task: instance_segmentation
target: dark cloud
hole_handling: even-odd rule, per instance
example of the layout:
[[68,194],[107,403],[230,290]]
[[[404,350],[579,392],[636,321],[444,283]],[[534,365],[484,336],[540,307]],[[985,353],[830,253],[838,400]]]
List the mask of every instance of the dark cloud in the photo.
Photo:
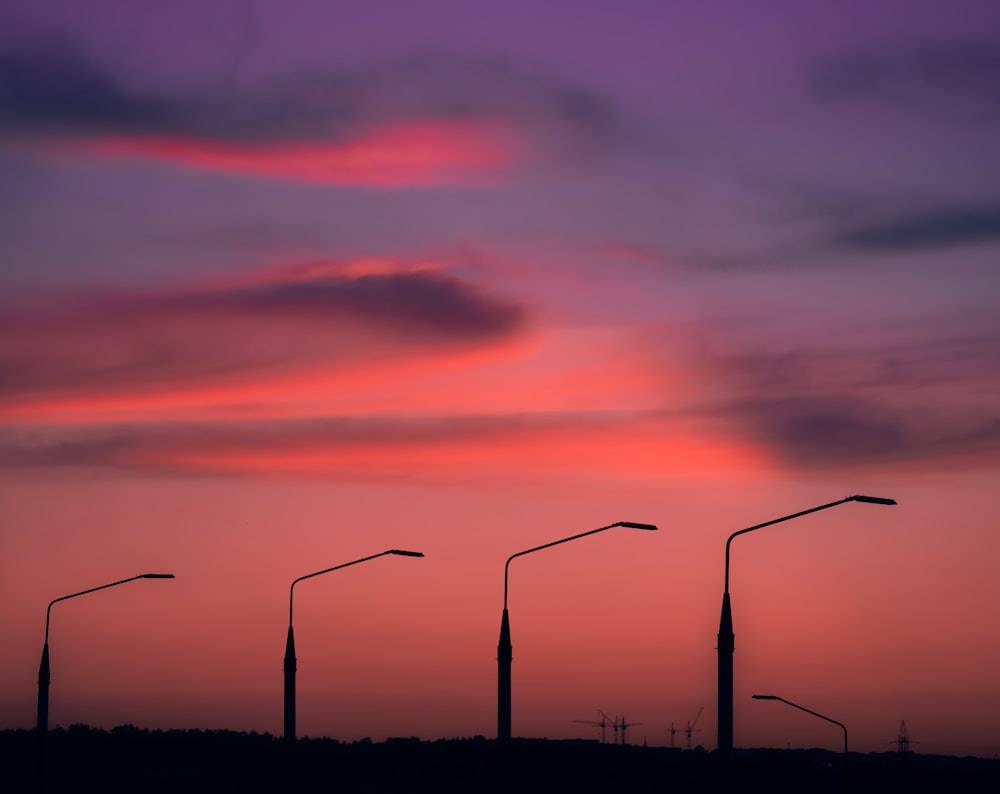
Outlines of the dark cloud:
[[903,421],[879,403],[843,395],[750,399],[735,403],[732,408],[758,436],[794,462],[822,466],[825,462],[864,461],[897,457],[907,446],[907,434]]
[[0,131],[69,137],[94,134],[173,135],[225,142],[335,141],[372,125],[399,120],[456,119],[502,120],[526,125],[538,135],[555,137],[560,150],[596,152],[635,136],[606,98],[516,66],[504,59],[440,55],[417,56],[364,67],[346,67],[297,77],[243,94],[231,88],[182,96],[152,94],[124,84],[105,67],[66,46],[41,45],[0,54]]
[[834,241],[837,245],[848,248],[866,250],[904,250],[933,249],[994,242],[1000,240],[1000,201],[966,206],[952,206],[915,212],[893,218],[860,223],[836,235]]
[[[525,317],[522,307],[492,297],[457,278],[426,272],[290,280],[221,289],[128,296],[98,293],[65,301],[47,300],[35,311],[18,308],[0,312],[0,392],[11,394],[47,389],[85,391],[142,385],[147,388],[172,382],[194,382],[208,378],[259,375],[258,370],[323,362],[327,366],[364,355],[363,344],[380,344],[383,353],[393,349],[404,355],[508,337],[517,333]],[[356,341],[354,330],[364,331],[366,342]]]
[[922,340],[877,351],[756,353],[717,359],[712,366],[732,396],[717,409],[724,421],[736,427],[737,432],[770,449],[791,466],[813,468],[882,464],[924,464],[935,460],[992,454],[1000,461],[1000,410],[992,397],[1000,390],[1000,340],[994,332],[933,340]]
[[919,328],[898,327],[900,332],[910,337],[907,341],[887,342],[880,347],[838,350],[827,347],[821,350],[798,348],[785,351],[752,351],[708,359],[710,369],[724,377],[727,384],[739,394],[766,395],[769,399],[782,394],[798,395],[828,392],[893,391],[907,394],[914,390],[938,387],[954,388],[968,395],[1000,389],[1000,367],[996,366],[1000,352],[1000,332],[995,321],[983,322],[970,315],[952,323],[948,333],[938,333],[930,321],[921,321]]
[[158,129],[171,130],[175,125],[179,110],[170,103],[130,92],[96,64],[80,57],[73,49],[51,43],[32,49],[0,53],[0,130],[29,133],[65,131],[73,135],[112,131],[131,133]]
[[265,319],[269,317],[305,318],[334,320],[347,316],[356,322],[406,333],[414,332],[437,337],[481,338],[508,334],[516,328],[523,314],[518,307],[489,298],[457,279],[428,271],[413,273],[368,275],[352,278],[336,277],[272,283],[232,289],[173,295],[130,303],[127,310],[145,315],[152,311],[183,315],[201,313],[218,316],[234,314]]
[[751,399],[733,404],[732,409],[752,435],[764,442],[789,464],[811,468],[884,464],[915,463],[987,453],[1000,456],[1000,415],[957,418],[941,411],[929,423],[926,410],[901,411],[888,401],[845,394],[828,393],[821,396],[806,395],[769,399]]
[[841,99],[851,97],[872,97],[901,106],[918,113],[948,117],[1000,121],[1000,46],[997,42],[947,41],[856,51],[823,61],[813,71],[813,85],[818,95],[827,99]]

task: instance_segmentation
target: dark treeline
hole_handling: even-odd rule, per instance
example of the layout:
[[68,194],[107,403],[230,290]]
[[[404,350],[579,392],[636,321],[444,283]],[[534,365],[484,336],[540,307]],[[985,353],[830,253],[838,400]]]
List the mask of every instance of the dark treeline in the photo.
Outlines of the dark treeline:
[[301,739],[292,744],[268,734],[194,730],[150,730],[121,725],[110,732],[74,725],[42,736],[30,730],[0,731],[3,790],[14,792],[83,790],[101,792],[282,792],[286,791],[395,792],[589,792],[737,791],[800,792],[881,792],[897,790],[1000,791],[1000,759],[887,753],[851,754],[846,777],[842,754],[821,750],[738,750],[725,766],[715,753],[655,747],[603,745],[595,741],[559,741],[514,739],[506,743],[480,737],[432,741],[409,739],[344,743],[329,739]]

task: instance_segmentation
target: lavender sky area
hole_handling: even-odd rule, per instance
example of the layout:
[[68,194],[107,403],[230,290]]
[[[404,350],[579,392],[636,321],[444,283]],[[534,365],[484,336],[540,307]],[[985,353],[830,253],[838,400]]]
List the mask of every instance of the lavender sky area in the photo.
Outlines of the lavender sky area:
[[[842,705],[872,750],[892,738],[910,703],[929,752],[1000,752],[1000,637],[996,630],[996,474],[1000,465],[1000,6],[992,2],[526,2],[116,1],[0,2],[0,467],[3,630],[18,648],[2,665],[3,728],[30,726],[39,618],[50,598],[147,566],[192,564],[183,597],[154,596],[160,614],[204,602],[196,561],[222,560],[228,543],[248,544],[228,575],[267,596],[269,640],[280,642],[285,581],[318,566],[424,540],[428,565],[460,563],[434,543],[477,556],[461,602],[426,593],[420,613],[460,615],[422,625],[450,649],[451,674],[422,651],[414,681],[428,693],[450,674],[460,693],[428,728],[419,696],[387,733],[490,734],[498,563],[515,550],[624,518],[674,526],[657,539],[667,570],[638,565],[635,619],[663,613],[671,569],[697,603],[667,636],[635,650],[649,660],[621,694],[653,732],[705,709],[702,744],[714,747],[714,652],[722,542],[736,528],[869,489],[900,500],[892,515],[848,507],[861,523],[839,544],[790,546],[782,535],[755,561],[808,559],[830,576],[825,602],[857,655],[822,662],[815,690],[790,649],[753,644],[753,633],[807,617],[763,613],[788,608],[791,584],[760,583],[736,604],[738,699],[764,680],[796,703]],[[196,669],[179,666],[145,701],[152,724],[278,730],[272,647],[248,652],[256,627],[228,600],[219,621],[234,628],[222,654],[245,654],[245,678],[205,716]],[[599,705],[561,691],[539,696],[521,731],[554,736]],[[784,745],[797,722],[741,702],[736,742]],[[411,542],[372,528],[319,540],[319,518],[373,511],[386,527],[413,518]],[[109,706],[96,718],[87,691],[112,686],[95,671],[66,685],[76,693],[61,721],[123,721],[132,714]],[[266,528],[287,519],[290,500],[304,533],[278,549]],[[134,523],[143,503],[164,505],[154,523],[184,524],[172,538]],[[520,690],[544,693],[552,668],[528,669]],[[442,516],[482,514],[475,541]],[[258,519],[244,534],[222,529],[229,509]],[[343,707],[391,720],[354,691]],[[316,713],[306,730],[351,736]],[[812,625],[805,638],[820,648],[831,635]],[[374,672],[364,692],[387,697]],[[604,692],[581,672],[582,691]],[[154,642],[137,659],[161,656]]]

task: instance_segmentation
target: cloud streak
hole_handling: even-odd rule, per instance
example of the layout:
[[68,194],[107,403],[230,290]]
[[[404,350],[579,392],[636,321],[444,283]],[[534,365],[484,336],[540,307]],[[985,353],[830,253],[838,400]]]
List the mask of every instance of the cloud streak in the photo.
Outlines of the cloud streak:
[[1000,347],[1000,339],[994,333],[935,340],[927,340],[875,350],[826,352],[759,353],[721,358],[712,365],[735,395],[721,404],[717,416],[734,427],[741,436],[766,446],[787,467],[817,469],[879,465],[911,465],[919,467],[944,460],[1000,461],[1000,414],[992,397],[1000,383],[993,361]]
[[732,405],[733,412],[753,434],[777,452],[788,465],[819,469],[894,464],[922,465],[932,461],[962,459],[995,460],[1000,452],[1000,416],[990,414],[956,418],[949,409],[930,412],[923,406],[902,411],[890,401],[827,392],[823,394],[745,400]]
[[1000,121],[1000,107],[997,102],[1000,85],[1000,47],[994,42],[970,40],[926,41],[918,44],[889,46],[881,49],[861,49],[826,60],[816,66],[812,73],[813,88],[821,98],[836,101],[857,97],[874,98],[916,113],[961,120]]
[[842,247],[857,250],[886,251],[901,251],[928,250],[989,243],[1000,241],[1000,200],[962,206],[948,206],[902,214],[892,218],[857,225],[836,235],[833,242]]
[[140,156],[201,168],[307,181],[388,187],[417,184],[445,184],[490,178],[526,162],[591,158],[638,139],[618,111],[600,96],[515,67],[505,60],[454,56],[419,56],[363,67],[349,67],[288,79],[253,92],[203,91],[196,95],[163,95],[128,87],[100,65],[70,48],[38,45],[0,54],[0,134],[13,139],[48,140],[51,144],[109,157]]
[[150,391],[180,384],[209,383],[262,377],[262,373],[321,367],[329,368],[370,355],[405,358],[495,342],[517,336],[526,316],[525,310],[455,278],[428,271],[336,275],[314,271],[304,273],[299,268],[253,283],[137,294],[100,293],[54,301],[27,297],[19,308],[0,311],[0,400],[17,402],[58,394],[103,393],[109,390]]
[[935,121],[1000,123],[1000,105],[996,102],[1000,89],[1000,46],[991,41],[966,39],[960,40],[926,41],[920,43],[854,50],[825,60],[816,65],[811,73],[813,91],[825,101],[842,102],[853,99],[872,99],[916,115],[932,117]]
[[153,473],[193,473],[274,477],[288,476],[353,481],[464,482],[531,481],[548,476],[715,477],[721,471],[759,471],[767,464],[749,444],[736,442],[673,424],[676,417],[648,413],[570,412],[385,417],[357,415],[299,419],[109,423],[78,425],[38,425],[0,429],[0,467],[27,469],[91,467]]

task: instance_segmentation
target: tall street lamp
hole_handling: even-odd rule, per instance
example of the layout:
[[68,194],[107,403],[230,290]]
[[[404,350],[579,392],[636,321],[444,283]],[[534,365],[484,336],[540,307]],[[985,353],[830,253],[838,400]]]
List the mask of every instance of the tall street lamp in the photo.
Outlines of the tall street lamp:
[[613,528],[621,527],[653,531],[657,529],[656,525],[625,521],[612,524],[519,552],[512,555],[506,561],[504,575],[504,596],[502,618],[498,648],[498,739],[507,740],[511,738],[511,673],[512,651],[507,604],[508,598],[508,575],[510,563],[514,558]]
[[734,532],[727,540],[725,550],[725,584],[718,637],[718,718],[717,725],[718,737],[717,744],[720,754],[728,755],[733,747],[733,658],[735,637],[733,629],[729,590],[730,545],[734,537],[765,527],[849,502],[858,502],[883,505],[896,505],[895,500],[883,498],[858,495],[853,495],[840,500],[795,513]]
[[296,700],[295,679],[297,664],[295,655],[293,625],[292,615],[294,588],[297,583],[303,580],[324,574],[386,555],[394,555],[410,557],[423,557],[424,553],[395,549],[391,549],[386,551],[319,571],[295,579],[290,586],[289,605],[289,620],[284,661],[284,737],[288,740],[296,740]]
[[846,726],[842,723],[819,713],[775,695],[764,695],[754,694],[751,698],[761,700],[770,700],[779,701],[805,712],[837,725],[843,730],[844,740],[844,749],[845,767],[846,767],[848,756],[848,734]]
[[47,732],[48,724],[48,716],[50,673],[48,642],[51,610],[54,603],[140,579],[174,579],[174,574],[147,573],[89,589],[55,599],[49,603],[46,614],[45,638],[39,671],[38,683],[37,730],[41,733]]

